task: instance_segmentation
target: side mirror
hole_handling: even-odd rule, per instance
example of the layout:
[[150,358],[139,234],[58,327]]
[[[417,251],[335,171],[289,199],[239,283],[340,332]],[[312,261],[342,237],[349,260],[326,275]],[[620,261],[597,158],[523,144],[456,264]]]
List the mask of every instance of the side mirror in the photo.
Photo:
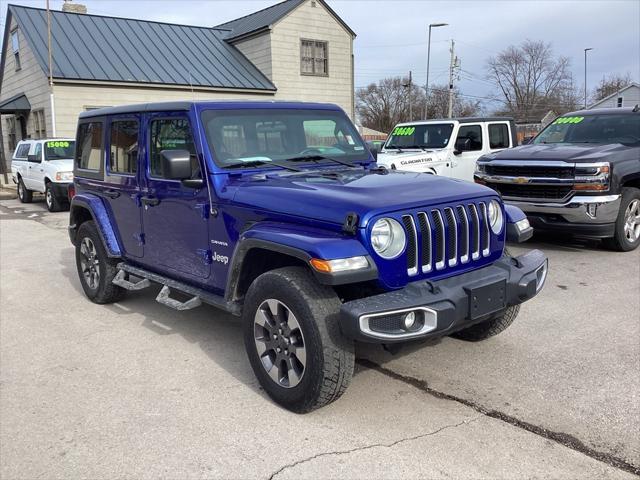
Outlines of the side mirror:
[[162,171],[164,178],[175,180],[187,180],[191,178],[191,157],[189,151],[185,150],[164,150],[160,152],[161,156]]
[[366,142],[368,148],[370,151],[375,161],[376,160],[377,162],[378,154],[378,148],[373,142],[369,141]]
[[469,138],[463,137],[465,138],[458,138],[455,143],[454,152],[454,154],[458,155],[463,152],[472,150],[471,149],[471,139]]
[[27,157],[28,162],[37,163],[41,163],[41,160],[40,155],[34,154],[29,154]]

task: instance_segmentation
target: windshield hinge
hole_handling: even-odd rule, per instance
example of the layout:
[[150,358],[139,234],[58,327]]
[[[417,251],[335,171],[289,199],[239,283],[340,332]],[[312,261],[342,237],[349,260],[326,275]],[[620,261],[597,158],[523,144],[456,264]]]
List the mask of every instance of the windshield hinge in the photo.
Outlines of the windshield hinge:
[[359,219],[358,215],[354,212],[349,212],[346,216],[342,228],[342,230],[346,233],[353,235],[357,232],[358,227]]

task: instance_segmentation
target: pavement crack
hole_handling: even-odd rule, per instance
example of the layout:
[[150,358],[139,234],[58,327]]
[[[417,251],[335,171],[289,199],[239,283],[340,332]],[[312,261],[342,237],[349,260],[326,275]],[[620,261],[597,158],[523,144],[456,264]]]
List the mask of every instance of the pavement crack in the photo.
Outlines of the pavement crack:
[[346,450],[339,450],[319,453],[283,466],[268,477],[271,480],[286,470],[309,462],[319,458],[336,455],[345,455],[360,451],[368,450],[374,448],[391,448],[397,445],[404,443],[435,435],[445,430],[456,428],[473,422],[483,417],[480,415],[471,419],[453,424],[448,424],[430,432],[425,433],[403,438],[390,443],[380,443],[370,444]]
[[484,416],[496,419],[562,445],[620,470],[640,476],[640,465],[634,465],[621,458],[606,452],[600,451],[588,446],[581,440],[570,434],[549,430],[543,427],[529,423],[507,414],[483,406],[473,401],[435,390],[428,386],[427,382],[410,376],[400,374],[367,359],[357,359],[356,362],[360,365],[378,372],[388,377],[412,386],[436,398],[457,402],[473,409]]

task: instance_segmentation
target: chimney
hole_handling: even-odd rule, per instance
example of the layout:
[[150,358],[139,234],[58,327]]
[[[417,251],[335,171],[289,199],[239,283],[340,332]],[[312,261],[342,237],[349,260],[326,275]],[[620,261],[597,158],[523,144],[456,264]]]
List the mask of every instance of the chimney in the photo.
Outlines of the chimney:
[[62,7],[62,11],[65,12],[81,14],[87,14],[87,7],[84,5],[79,3],[75,3],[71,0],[64,0],[64,3]]

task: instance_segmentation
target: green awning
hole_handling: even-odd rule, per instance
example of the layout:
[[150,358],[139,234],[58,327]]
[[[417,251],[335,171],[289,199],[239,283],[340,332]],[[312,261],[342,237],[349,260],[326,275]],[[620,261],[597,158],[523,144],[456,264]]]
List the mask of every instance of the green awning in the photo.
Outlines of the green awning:
[[31,109],[30,103],[24,93],[21,93],[10,98],[6,100],[0,100],[0,114],[28,113]]

